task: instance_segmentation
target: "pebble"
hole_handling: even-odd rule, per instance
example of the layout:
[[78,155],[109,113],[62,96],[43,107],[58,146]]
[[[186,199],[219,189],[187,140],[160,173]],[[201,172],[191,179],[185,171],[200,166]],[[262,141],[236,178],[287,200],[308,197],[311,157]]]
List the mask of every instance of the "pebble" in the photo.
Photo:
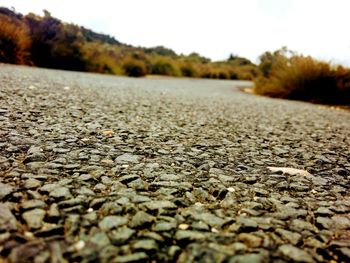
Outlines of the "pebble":
[[118,216],[106,216],[98,224],[102,231],[108,231],[112,229],[120,226],[125,225],[128,223],[128,219],[124,217]]
[[43,221],[46,213],[45,210],[37,208],[35,209],[24,212],[22,216],[26,223],[30,229],[39,229],[43,225]]
[[130,221],[130,225],[132,228],[145,227],[146,227],[150,225],[154,222],[155,218],[152,216],[143,211],[138,211],[132,218],[131,223]]
[[6,184],[4,184],[0,182],[0,200],[2,200],[15,191],[15,188],[13,186]]
[[281,245],[278,249],[279,253],[280,251],[281,256],[287,260],[295,262],[301,262],[310,263],[314,262],[314,261],[311,255],[305,251],[292,245],[291,245],[285,244],[287,245]]
[[6,204],[0,203],[0,231],[10,231],[17,230],[17,221],[15,217],[12,213],[8,206]]

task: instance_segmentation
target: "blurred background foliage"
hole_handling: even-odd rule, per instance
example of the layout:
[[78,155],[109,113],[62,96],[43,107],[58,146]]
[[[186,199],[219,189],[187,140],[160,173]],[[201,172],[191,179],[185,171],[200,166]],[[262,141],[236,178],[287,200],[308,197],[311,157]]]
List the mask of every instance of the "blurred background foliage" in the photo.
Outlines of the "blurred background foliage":
[[135,47],[121,43],[112,36],[98,33],[81,26],[65,23],[51,15],[46,9],[42,17],[31,13],[25,16],[7,8],[0,8],[0,62],[31,65],[41,67],[112,74],[139,77],[149,74],[173,76],[230,79],[242,79],[251,80],[256,74],[256,66],[247,59],[232,55],[227,61],[215,62],[196,53],[188,55],[179,54],[168,48],[161,46],[149,48]]
[[350,69],[340,66],[335,66],[330,63],[317,60],[308,56],[299,55],[284,47],[273,52],[267,51],[261,55],[257,66],[248,59],[231,54],[225,61],[213,61],[194,52],[188,55],[179,54],[168,48],[160,46],[150,48],[136,47],[121,43],[113,37],[108,35],[97,33],[81,26],[65,23],[51,15],[48,11],[44,10],[44,16],[39,16],[31,13],[24,15],[12,10],[0,6],[0,62],[69,70],[83,71],[140,77],[150,74],[168,76],[240,80],[254,80],[254,93],[279,98],[309,101],[317,103],[350,105]]

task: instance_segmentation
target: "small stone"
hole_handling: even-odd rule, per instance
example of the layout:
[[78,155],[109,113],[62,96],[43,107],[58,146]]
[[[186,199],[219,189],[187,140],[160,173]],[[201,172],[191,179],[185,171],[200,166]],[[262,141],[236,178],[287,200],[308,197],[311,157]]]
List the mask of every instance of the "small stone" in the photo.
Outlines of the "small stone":
[[113,259],[112,262],[119,263],[128,263],[143,262],[147,262],[148,258],[147,254],[144,252],[138,252],[136,253],[135,253],[123,256],[118,256]]
[[237,219],[237,223],[239,226],[238,231],[241,232],[251,232],[257,230],[258,226],[257,222],[249,218],[244,217],[240,217]]
[[288,245],[281,245],[278,249],[278,250],[282,257],[289,261],[298,262],[303,262],[310,263],[314,262],[312,256],[305,251],[296,247],[292,245],[286,244]]
[[235,192],[235,189],[233,187],[229,187],[226,189],[230,192]]
[[181,230],[186,230],[190,227],[189,226],[188,224],[181,223],[183,224],[179,224],[178,228]]
[[22,203],[22,207],[25,211],[26,210],[37,208],[43,208],[47,205],[46,204],[44,201],[40,200],[33,199],[35,200],[28,200]]
[[209,213],[197,213],[193,212],[191,216],[197,220],[203,221],[205,223],[211,226],[220,228],[224,225],[226,221],[223,219],[213,214]]
[[99,232],[95,234],[89,239],[89,241],[100,249],[101,249],[105,247],[110,244],[110,241],[106,233],[102,232]]
[[262,263],[267,262],[267,261],[263,254],[257,254],[249,253],[251,254],[239,255],[234,256],[230,259],[229,263]]
[[280,229],[276,229],[276,233],[277,233],[285,240],[289,242],[294,245],[298,244],[301,239],[301,235],[298,233],[294,232],[279,228]]
[[176,223],[166,222],[160,222],[156,223],[156,224],[154,228],[154,231],[159,232],[164,232],[169,231],[176,228]]
[[12,213],[11,211],[6,204],[4,204],[0,203],[0,230],[1,232],[6,231],[10,231],[17,230],[17,221],[15,217]]
[[26,158],[25,158],[23,162],[26,164],[26,163],[35,162],[44,162],[46,159],[45,154],[43,152],[42,148],[35,146],[31,146],[27,152]]
[[22,216],[25,221],[30,229],[37,229],[41,228],[46,213],[45,210],[37,208],[23,213]]
[[178,230],[175,235],[175,239],[181,241],[196,241],[203,240],[205,239],[205,235],[200,232],[187,230]]
[[41,186],[42,184],[42,182],[36,179],[32,178],[29,179],[24,182],[24,187],[27,189],[35,189]]
[[56,218],[60,217],[60,213],[58,208],[58,204],[54,203],[50,206],[48,213],[48,217],[52,219],[56,219]]
[[130,226],[134,228],[137,227],[142,227],[147,226],[151,224],[152,224],[155,219],[154,217],[150,215],[145,212],[141,211],[138,211],[133,217],[131,221]]
[[132,155],[128,153],[126,153],[122,155],[117,157],[115,160],[117,163],[138,163],[139,159],[139,157],[135,155]]
[[152,251],[156,251],[158,249],[158,245],[157,244],[154,240],[150,239],[146,240],[140,240],[135,242],[132,247],[136,250]]
[[334,225],[335,229],[339,230],[343,230],[350,229],[350,219],[348,217],[344,216],[334,216],[333,215],[332,220],[334,223]]
[[316,224],[317,224],[319,228],[324,229],[331,229],[334,225],[334,224],[333,220],[327,217],[317,217],[316,220]]
[[325,216],[330,216],[334,215],[334,211],[333,213],[329,208],[325,207],[319,207],[315,212],[316,215]]
[[259,247],[262,243],[262,238],[259,237],[252,234],[246,233],[242,233],[238,235],[237,240],[244,243],[245,244],[249,247],[251,248],[255,248]]
[[313,232],[317,232],[317,228],[312,224],[310,222],[298,219],[293,219],[290,225],[291,230],[292,230],[296,232],[300,232],[304,230],[307,230]]
[[76,251],[78,251],[82,250],[85,246],[86,245],[85,241],[81,240],[80,240],[73,245],[73,249]]
[[124,217],[118,216],[105,216],[102,221],[98,224],[102,231],[108,231],[114,228],[124,225],[126,225],[128,221],[128,219]]
[[109,234],[111,241],[114,245],[118,245],[125,244],[136,232],[136,231],[125,226],[120,228],[119,228],[116,230],[112,230]]
[[52,197],[56,199],[67,199],[71,197],[72,197],[72,196],[69,189],[65,187],[59,187],[50,192],[50,197]]
[[173,202],[165,200],[153,200],[155,201],[146,202],[142,204],[149,210],[167,209],[176,209],[177,207]]
[[0,183],[0,201],[2,200],[9,195],[15,191],[15,188],[13,186],[6,184]]
[[123,176],[119,178],[118,177],[118,181],[124,184],[127,184],[131,182],[140,178],[138,175],[127,175]]

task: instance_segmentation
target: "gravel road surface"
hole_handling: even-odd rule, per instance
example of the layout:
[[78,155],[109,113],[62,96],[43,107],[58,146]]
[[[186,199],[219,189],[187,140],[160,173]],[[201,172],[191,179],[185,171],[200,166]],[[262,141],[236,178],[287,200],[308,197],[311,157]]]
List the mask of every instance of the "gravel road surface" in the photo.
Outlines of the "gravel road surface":
[[[0,65],[0,262],[230,262],[350,262],[350,112],[299,102],[270,99],[243,93],[238,89],[251,84],[246,82],[163,78],[155,79],[136,79],[4,65]],[[274,169],[269,171],[268,167],[296,168],[302,170]]]

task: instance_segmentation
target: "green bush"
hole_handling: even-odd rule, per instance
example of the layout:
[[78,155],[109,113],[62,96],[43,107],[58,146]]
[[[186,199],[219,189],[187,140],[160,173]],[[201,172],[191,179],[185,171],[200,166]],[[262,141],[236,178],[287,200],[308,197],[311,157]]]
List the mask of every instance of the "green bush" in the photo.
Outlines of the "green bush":
[[128,58],[123,62],[122,67],[125,73],[125,75],[133,77],[141,77],[146,75],[147,73],[146,66],[144,62],[142,61],[130,58]]

